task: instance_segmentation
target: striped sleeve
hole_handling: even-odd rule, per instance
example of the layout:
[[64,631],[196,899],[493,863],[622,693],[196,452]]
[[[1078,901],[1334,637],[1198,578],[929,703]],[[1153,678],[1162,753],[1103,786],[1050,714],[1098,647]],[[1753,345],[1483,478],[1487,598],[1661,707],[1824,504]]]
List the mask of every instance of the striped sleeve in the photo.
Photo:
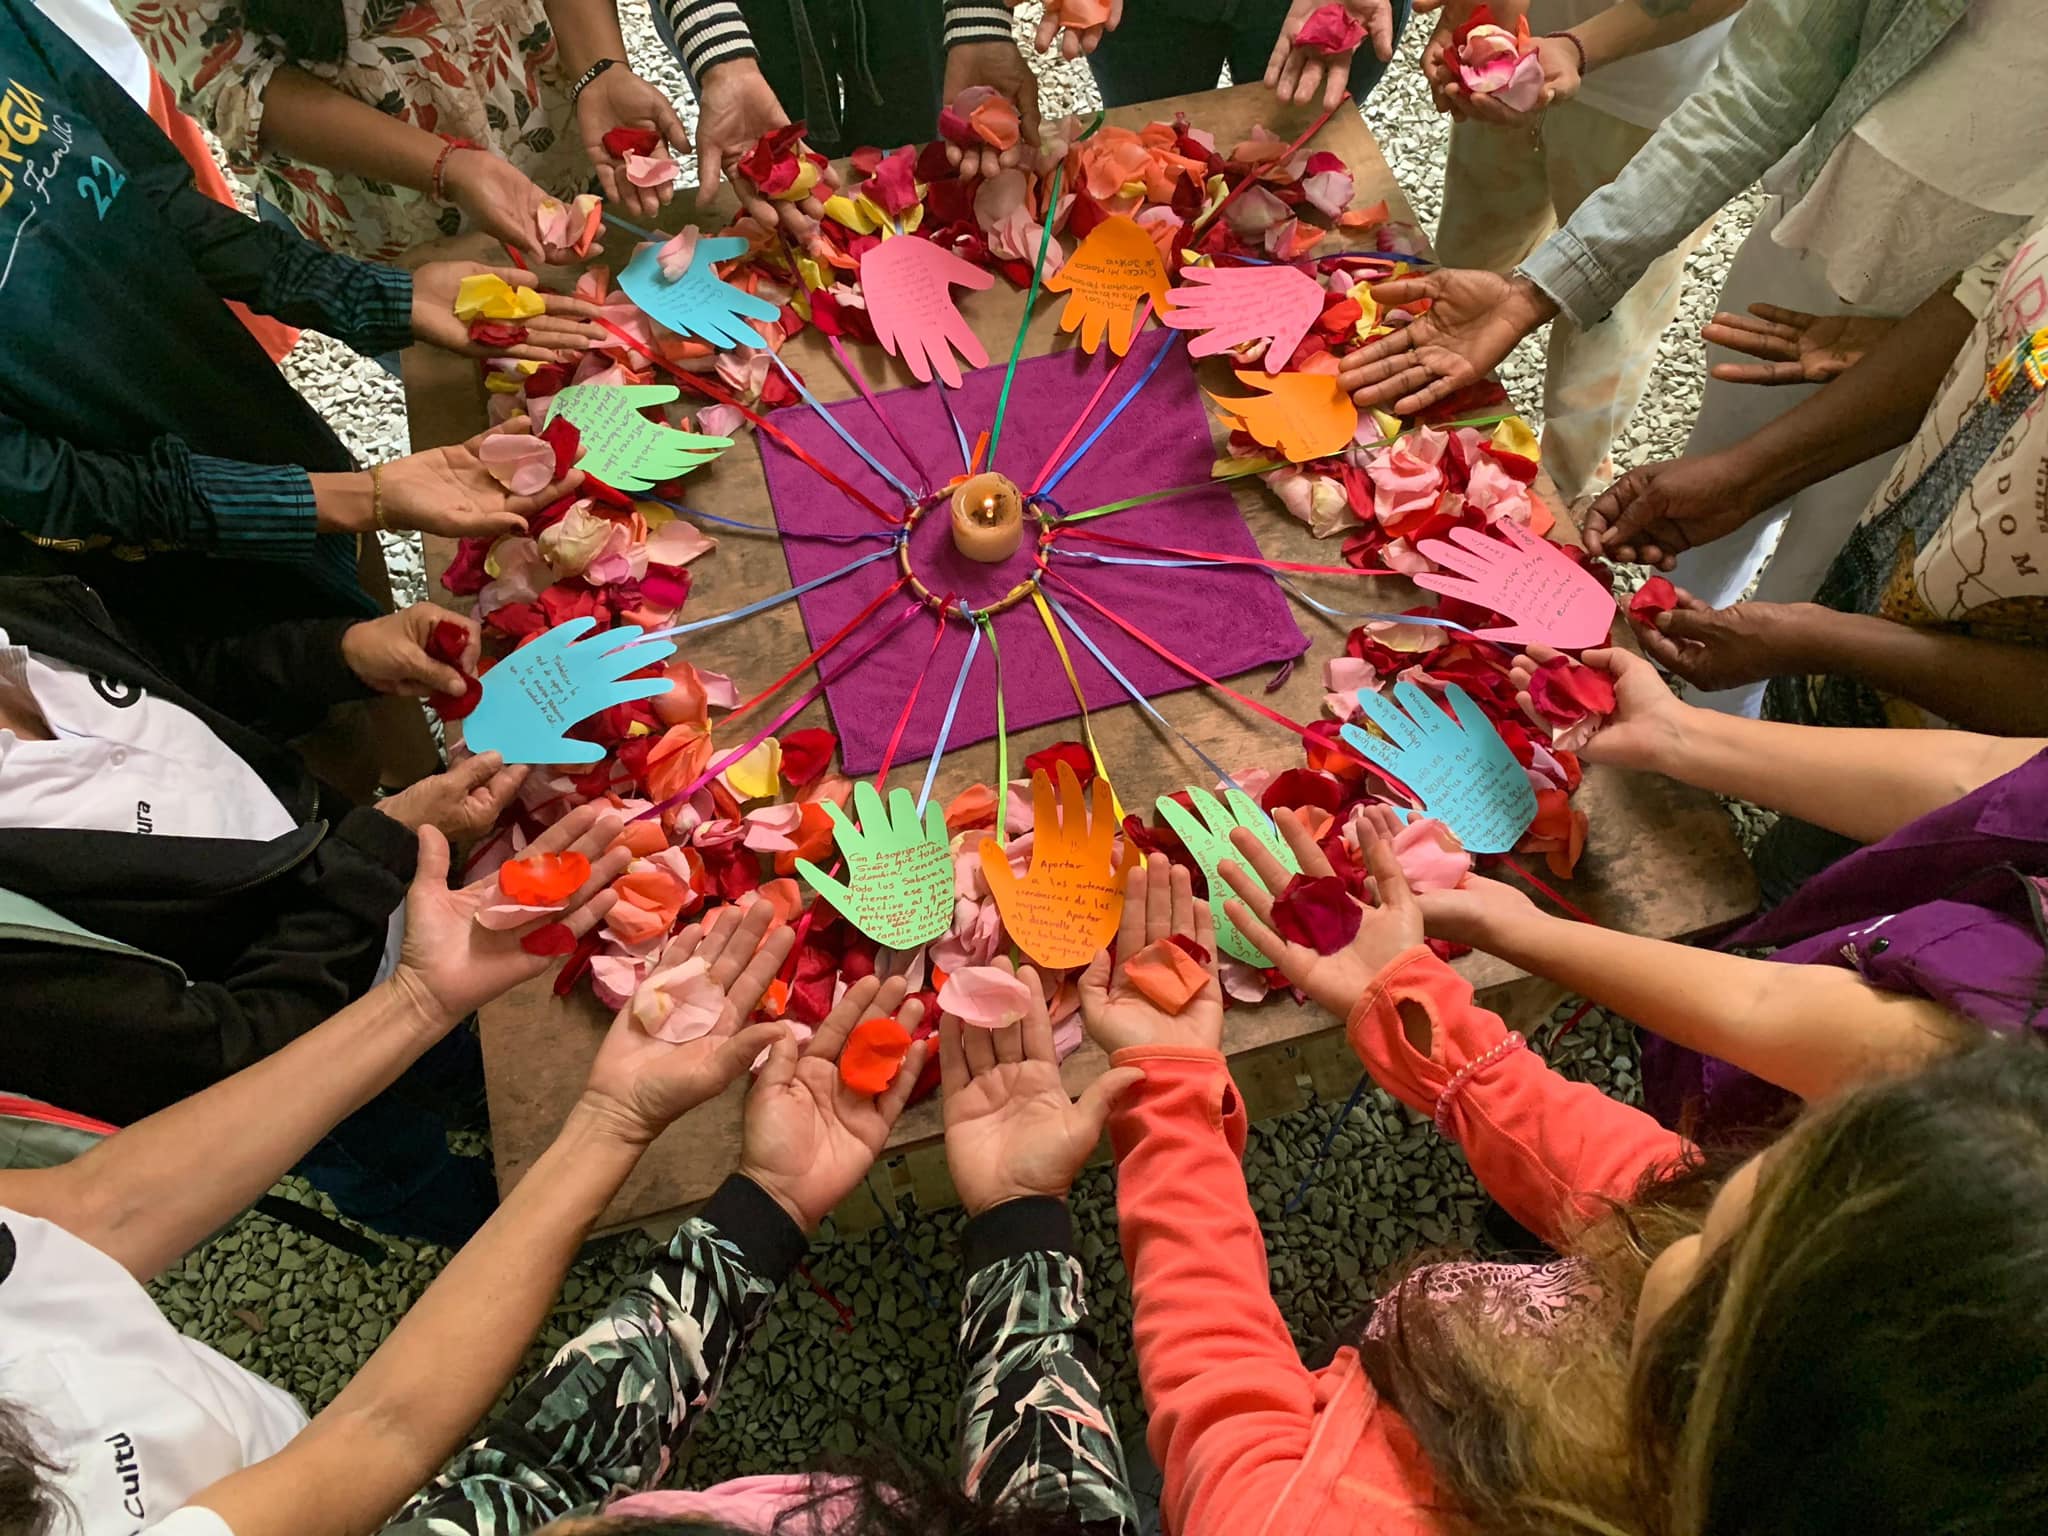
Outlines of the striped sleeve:
[[943,43],[949,49],[962,44],[995,41],[1007,42],[1015,40],[1010,9],[1000,0],[943,0]]
[[295,561],[313,555],[316,542],[316,511],[311,483],[306,471],[296,467],[252,464],[193,454],[186,462],[210,535],[197,543],[211,551],[243,558]]
[[412,277],[409,272],[328,252],[303,240],[279,240],[273,261],[264,269],[253,308],[290,324],[319,330],[345,342],[361,355],[372,357],[404,348],[412,342]]
[[746,22],[735,0],[656,0],[665,8],[682,62],[692,82],[700,82],[712,67],[738,59],[757,57],[757,50]]

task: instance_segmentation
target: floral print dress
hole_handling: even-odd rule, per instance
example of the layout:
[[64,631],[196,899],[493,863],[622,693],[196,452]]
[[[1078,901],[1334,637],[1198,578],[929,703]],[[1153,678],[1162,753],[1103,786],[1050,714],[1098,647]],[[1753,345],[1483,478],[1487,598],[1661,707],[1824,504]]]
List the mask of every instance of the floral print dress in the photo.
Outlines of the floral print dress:
[[280,208],[305,236],[331,249],[372,261],[393,262],[413,246],[460,230],[462,214],[416,191],[291,160],[261,148],[265,95],[279,67],[294,65],[376,109],[438,135],[471,140],[503,156],[553,196],[567,198],[585,189],[591,173],[577,134],[555,38],[541,0],[341,0],[349,38],[345,58],[335,62],[295,62],[279,38],[247,27],[241,0],[115,0],[154,65],[172,86],[181,108],[214,130],[244,185]]

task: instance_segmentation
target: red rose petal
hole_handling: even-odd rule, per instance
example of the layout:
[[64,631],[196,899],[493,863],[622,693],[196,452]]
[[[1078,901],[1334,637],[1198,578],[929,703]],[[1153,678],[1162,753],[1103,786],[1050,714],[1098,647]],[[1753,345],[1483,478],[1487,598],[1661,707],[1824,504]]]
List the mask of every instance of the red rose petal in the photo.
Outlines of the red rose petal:
[[459,698],[439,693],[430,694],[426,700],[441,721],[450,722],[464,719],[476,709],[482,700],[483,688],[479,679],[464,674],[465,692]]
[[1081,788],[1086,789],[1096,777],[1095,763],[1086,746],[1078,741],[1060,741],[1025,757],[1023,766],[1026,779],[1042,770],[1051,781],[1058,782],[1058,766],[1064,763],[1072,769]]
[[524,935],[519,939],[520,947],[529,954],[549,957],[569,955],[575,952],[579,943],[578,938],[566,923],[553,922]]
[[1296,874],[1272,905],[1272,928],[1285,940],[1311,948],[1321,955],[1333,954],[1345,948],[1358,933],[1364,911],[1353,898],[1342,880],[1334,876],[1311,877]]
[[1343,787],[1329,775],[1306,768],[1288,769],[1275,778],[1261,797],[1261,805],[1269,814],[1281,808],[1297,809],[1314,808],[1335,814],[1343,800]]
[[781,777],[794,788],[806,785],[819,776],[829,764],[838,746],[838,739],[831,731],[820,728],[808,728],[781,737]]
[[504,862],[497,873],[500,889],[509,901],[522,905],[549,906],[565,901],[590,877],[591,865],[587,856],[573,850],[559,853],[536,853]]
[[1616,700],[1612,681],[1607,675],[1560,655],[1541,664],[1531,676],[1529,686],[1531,704],[1549,724],[1568,727],[1590,714],[1606,717],[1614,711]]
[[619,159],[630,153],[646,156],[654,154],[662,142],[660,134],[653,128],[621,125],[608,130],[602,136],[602,144],[608,154]]
[[1677,591],[1673,583],[1661,576],[1654,576],[1647,580],[1628,602],[1628,615],[1634,623],[1654,626],[1657,617],[1677,607]]

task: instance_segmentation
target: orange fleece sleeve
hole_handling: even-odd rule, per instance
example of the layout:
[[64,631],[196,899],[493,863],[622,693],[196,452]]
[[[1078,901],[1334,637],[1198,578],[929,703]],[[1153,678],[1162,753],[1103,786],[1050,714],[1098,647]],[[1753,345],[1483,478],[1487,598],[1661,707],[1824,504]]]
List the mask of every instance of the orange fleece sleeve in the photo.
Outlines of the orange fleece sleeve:
[[[1644,1113],[1557,1074],[1507,1030],[1499,1016],[1477,1005],[1471,985],[1422,945],[1396,956],[1375,979],[1348,1016],[1347,1033],[1353,1048],[1380,1086],[1460,1143],[1480,1183],[1516,1220],[1555,1246],[1572,1228],[1600,1216],[1607,1200],[1628,1200],[1647,1173],[1680,1167],[1691,1154],[1691,1144]],[[1401,1016],[1404,1004],[1428,1016],[1431,1052],[1426,1057],[1410,1043]]]

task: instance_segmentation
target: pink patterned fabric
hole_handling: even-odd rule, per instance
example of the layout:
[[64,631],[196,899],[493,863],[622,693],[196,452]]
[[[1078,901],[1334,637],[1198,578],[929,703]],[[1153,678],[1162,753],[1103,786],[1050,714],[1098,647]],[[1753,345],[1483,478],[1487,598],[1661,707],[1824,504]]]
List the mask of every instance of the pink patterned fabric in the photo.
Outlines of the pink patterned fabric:
[[1421,1299],[1432,1305],[1466,1304],[1476,1291],[1480,1314],[1509,1335],[1553,1333],[1567,1314],[1599,1298],[1599,1288],[1584,1265],[1577,1260],[1565,1259],[1539,1265],[1467,1261],[1448,1262],[1421,1267],[1376,1304],[1364,1336],[1370,1340],[1386,1338],[1394,1325],[1395,1309],[1404,1291],[1419,1287]]

